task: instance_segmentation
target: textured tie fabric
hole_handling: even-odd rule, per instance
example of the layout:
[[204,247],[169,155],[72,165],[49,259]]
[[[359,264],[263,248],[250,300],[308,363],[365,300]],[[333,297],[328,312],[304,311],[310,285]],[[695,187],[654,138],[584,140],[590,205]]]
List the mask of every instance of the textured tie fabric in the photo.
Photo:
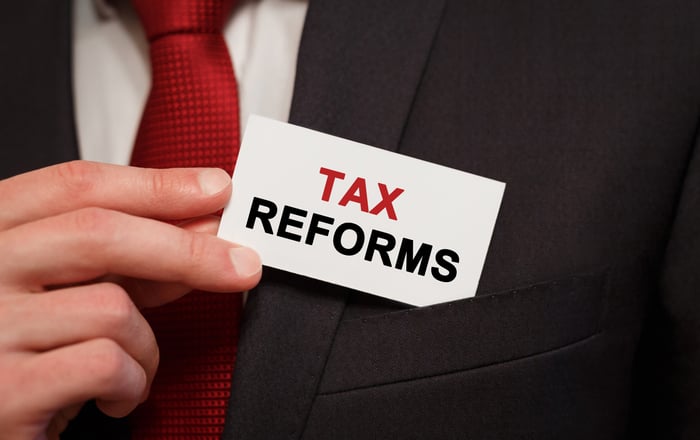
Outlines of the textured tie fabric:
[[[231,61],[222,33],[223,24],[231,11],[234,1],[216,0],[132,0],[149,40],[152,72],[152,85],[135,144],[131,162],[135,166],[159,168],[176,167],[220,167],[232,174],[239,145],[239,132],[237,88]],[[219,439],[222,433],[235,358],[241,309],[241,295],[194,292],[173,303],[144,312],[154,330],[161,352],[161,363],[148,400],[132,416],[132,435],[136,439]]]

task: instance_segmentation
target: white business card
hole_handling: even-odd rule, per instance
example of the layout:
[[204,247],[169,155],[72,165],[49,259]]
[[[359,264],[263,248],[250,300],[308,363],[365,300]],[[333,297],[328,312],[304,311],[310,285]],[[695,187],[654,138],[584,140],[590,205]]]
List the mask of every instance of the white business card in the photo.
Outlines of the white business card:
[[296,126],[252,115],[247,126],[234,173],[232,197],[223,214],[219,234],[224,239],[254,248],[260,255],[264,265],[310,277],[412,305],[423,306],[470,297],[475,294],[493,231],[505,187],[504,183]]

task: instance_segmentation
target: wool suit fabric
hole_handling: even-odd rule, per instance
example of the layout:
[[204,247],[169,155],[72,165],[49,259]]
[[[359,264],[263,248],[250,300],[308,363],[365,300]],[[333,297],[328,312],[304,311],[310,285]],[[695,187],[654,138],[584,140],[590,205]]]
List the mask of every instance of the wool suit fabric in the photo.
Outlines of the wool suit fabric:
[[[694,0],[549,1],[479,0],[311,0],[300,47],[290,122],[508,183],[476,298],[423,308],[411,308],[339,287],[269,269],[246,305],[224,439],[555,439],[698,438],[700,434],[700,175],[698,136],[700,108],[700,3]],[[0,49],[0,113],[0,175],[4,177],[77,157],[70,75],[70,5],[64,1],[35,0],[5,4]],[[129,438],[123,423],[101,419],[88,408],[64,438]]]

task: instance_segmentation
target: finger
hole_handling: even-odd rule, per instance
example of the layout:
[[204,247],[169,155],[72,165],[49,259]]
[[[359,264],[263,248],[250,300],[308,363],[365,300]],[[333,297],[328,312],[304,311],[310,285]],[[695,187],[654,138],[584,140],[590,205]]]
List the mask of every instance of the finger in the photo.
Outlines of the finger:
[[160,306],[176,300],[187,294],[193,290],[193,288],[181,283],[176,283],[158,282],[147,280],[131,278],[123,278],[115,281],[129,293],[135,305],[140,309]]
[[96,208],[87,208],[15,227],[0,234],[0,249],[5,259],[0,268],[0,276],[7,284],[36,290],[48,285],[63,285],[82,282],[108,274],[114,274],[159,281],[182,283],[193,288],[222,292],[247,290],[259,282],[261,270],[260,260],[255,252],[204,233],[190,232],[163,222],[131,216],[123,213]]
[[[177,299],[183,296],[193,289],[185,284],[179,283],[155,282],[154,281],[135,278],[113,277],[110,280],[122,286],[130,295],[137,307],[142,308],[159,306]],[[212,235],[216,234],[220,222],[220,218],[215,216],[207,216],[191,220],[178,226],[189,231],[205,233]]]
[[28,412],[37,412],[52,414],[61,409],[96,398],[99,409],[112,417],[123,417],[138,405],[147,385],[146,374],[139,364],[124,351],[120,345],[109,339],[95,339],[72,345],[66,346],[40,354],[32,356],[26,360],[18,373],[21,386],[25,391],[17,404],[24,408]]
[[[171,282],[164,282],[128,277],[109,275],[101,278],[101,281],[113,283],[118,285],[128,292],[135,305],[139,308],[153,307],[162,305],[178,299],[192,291],[192,287],[186,285],[181,283]],[[212,235],[216,235],[220,221],[220,217],[214,216],[206,216],[187,221],[177,226],[189,231],[205,233]]]
[[37,170],[0,181],[0,231],[24,223],[86,207],[100,207],[130,213],[134,215],[162,219],[185,219],[215,212],[223,207],[230,196],[231,180],[227,173],[221,169],[190,168],[159,170],[111,165],[84,161],[74,161]]
[[[143,308],[159,306],[173,301],[192,291],[192,287],[186,285],[181,283],[165,282],[160,282],[137,278],[114,276],[107,276],[101,280],[117,284],[129,293],[132,300],[138,308]],[[212,235],[216,234],[220,222],[220,218],[216,216],[206,216],[187,221],[177,226],[189,231],[205,233]]]
[[82,408],[84,404],[77,404],[70,407],[62,409],[55,414],[49,423],[46,429],[46,435],[49,440],[56,439],[60,439],[60,434],[65,430],[72,419],[76,417]]
[[146,374],[147,382],[149,386],[157,369],[159,358],[158,348],[155,337],[149,325],[133,303],[127,292],[115,284],[101,283],[53,291],[49,293],[33,295],[23,295],[14,299],[12,310],[0,312],[0,319],[13,330],[2,336],[3,344],[15,351],[45,351],[94,339],[105,338],[112,340],[122,347],[128,355],[138,362]]
[[206,233],[212,235],[216,235],[219,227],[220,221],[220,216],[209,215],[191,219],[177,225],[179,227],[188,231]]

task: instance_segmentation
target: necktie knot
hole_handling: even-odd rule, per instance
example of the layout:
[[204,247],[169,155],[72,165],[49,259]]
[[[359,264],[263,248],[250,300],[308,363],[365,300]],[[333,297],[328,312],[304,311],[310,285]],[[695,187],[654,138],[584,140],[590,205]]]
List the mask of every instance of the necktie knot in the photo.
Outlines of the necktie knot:
[[149,41],[151,42],[163,36],[171,34],[196,33],[218,33],[222,31],[225,21],[233,8],[234,0],[132,0],[133,5],[140,19]]

